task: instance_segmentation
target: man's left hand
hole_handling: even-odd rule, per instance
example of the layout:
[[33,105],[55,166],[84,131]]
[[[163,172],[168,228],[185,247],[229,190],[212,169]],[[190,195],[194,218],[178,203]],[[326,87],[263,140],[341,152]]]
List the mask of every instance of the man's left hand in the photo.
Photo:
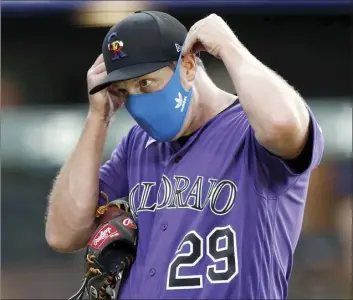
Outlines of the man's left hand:
[[183,55],[191,52],[196,54],[202,51],[205,51],[219,59],[222,59],[222,50],[224,49],[225,45],[238,39],[230,28],[222,18],[215,14],[212,14],[207,17],[195,23],[190,29],[185,41],[183,48]]

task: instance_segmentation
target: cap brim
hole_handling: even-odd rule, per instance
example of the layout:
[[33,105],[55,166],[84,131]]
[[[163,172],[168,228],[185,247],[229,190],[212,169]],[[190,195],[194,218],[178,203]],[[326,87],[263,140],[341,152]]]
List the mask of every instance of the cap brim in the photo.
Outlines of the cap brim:
[[98,92],[111,85],[112,83],[125,80],[131,79],[145,75],[151,73],[169,65],[172,62],[159,62],[139,64],[125,67],[115,70],[110,73],[103,79],[101,83],[100,83],[89,91],[89,94],[94,94]]

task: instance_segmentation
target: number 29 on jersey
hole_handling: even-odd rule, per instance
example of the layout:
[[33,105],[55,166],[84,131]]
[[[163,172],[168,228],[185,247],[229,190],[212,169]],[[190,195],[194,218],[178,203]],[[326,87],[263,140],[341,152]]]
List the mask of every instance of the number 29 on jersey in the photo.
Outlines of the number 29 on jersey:
[[[175,256],[169,265],[166,288],[167,290],[190,289],[202,288],[203,284],[204,276],[206,276],[207,280],[213,284],[230,282],[238,273],[238,263],[235,231],[229,226],[224,227],[216,227],[208,234],[206,238],[202,238],[195,230],[188,232],[181,241],[176,251]],[[182,268],[190,268],[196,266],[205,255],[205,250],[207,255],[214,263],[207,266],[206,274],[184,275],[180,275]],[[217,268],[216,263],[223,262],[223,268]],[[185,253],[184,250],[189,244],[189,251]],[[222,240],[224,240],[223,247],[220,246]]]

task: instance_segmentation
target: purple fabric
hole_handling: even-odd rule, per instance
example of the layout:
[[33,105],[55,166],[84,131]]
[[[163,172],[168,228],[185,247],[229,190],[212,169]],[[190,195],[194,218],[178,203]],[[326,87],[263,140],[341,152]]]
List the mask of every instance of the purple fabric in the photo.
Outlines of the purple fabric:
[[129,194],[129,202],[139,228],[138,254],[129,276],[121,291],[120,299],[190,298],[197,299],[282,299],[287,297],[287,285],[292,266],[293,253],[300,233],[310,173],[320,162],[323,152],[323,136],[311,112],[313,128],[313,146],[311,163],[303,174],[294,174],[281,159],[270,154],[257,142],[242,107],[238,104],[220,114],[208,122],[193,135],[182,148],[177,142],[167,143],[153,142],[146,146],[150,137],[136,125],[113,153],[111,160],[102,166],[100,178],[101,187],[109,196],[110,200]]

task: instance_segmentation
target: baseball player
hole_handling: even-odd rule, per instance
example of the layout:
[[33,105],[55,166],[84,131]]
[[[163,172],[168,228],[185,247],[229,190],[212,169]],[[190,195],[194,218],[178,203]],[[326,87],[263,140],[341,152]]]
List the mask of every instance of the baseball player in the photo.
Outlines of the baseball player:
[[[62,168],[54,184],[50,197],[46,227],[46,238],[51,247],[60,252],[70,252],[84,247],[96,229],[95,214],[98,205],[127,196],[132,215],[138,228],[137,255],[126,279],[119,289],[120,299],[287,299],[289,279],[293,263],[293,254],[300,234],[310,174],[319,164],[323,154],[324,142],[320,127],[303,99],[294,88],[250,53],[220,16],[212,14],[194,24],[189,31],[178,21],[166,13],[154,11],[142,11],[129,16],[111,28],[103,42],[102,53],[89,70],[87,76],[90,106],[82,134],[71,156]],[[111,118],[123,104],[137,122],[112,153],[110,160],[101,165],[101,156]],[[237,92],[237,97],[217,87],[209,77],[198,54],[204,50],[224,63]]]

